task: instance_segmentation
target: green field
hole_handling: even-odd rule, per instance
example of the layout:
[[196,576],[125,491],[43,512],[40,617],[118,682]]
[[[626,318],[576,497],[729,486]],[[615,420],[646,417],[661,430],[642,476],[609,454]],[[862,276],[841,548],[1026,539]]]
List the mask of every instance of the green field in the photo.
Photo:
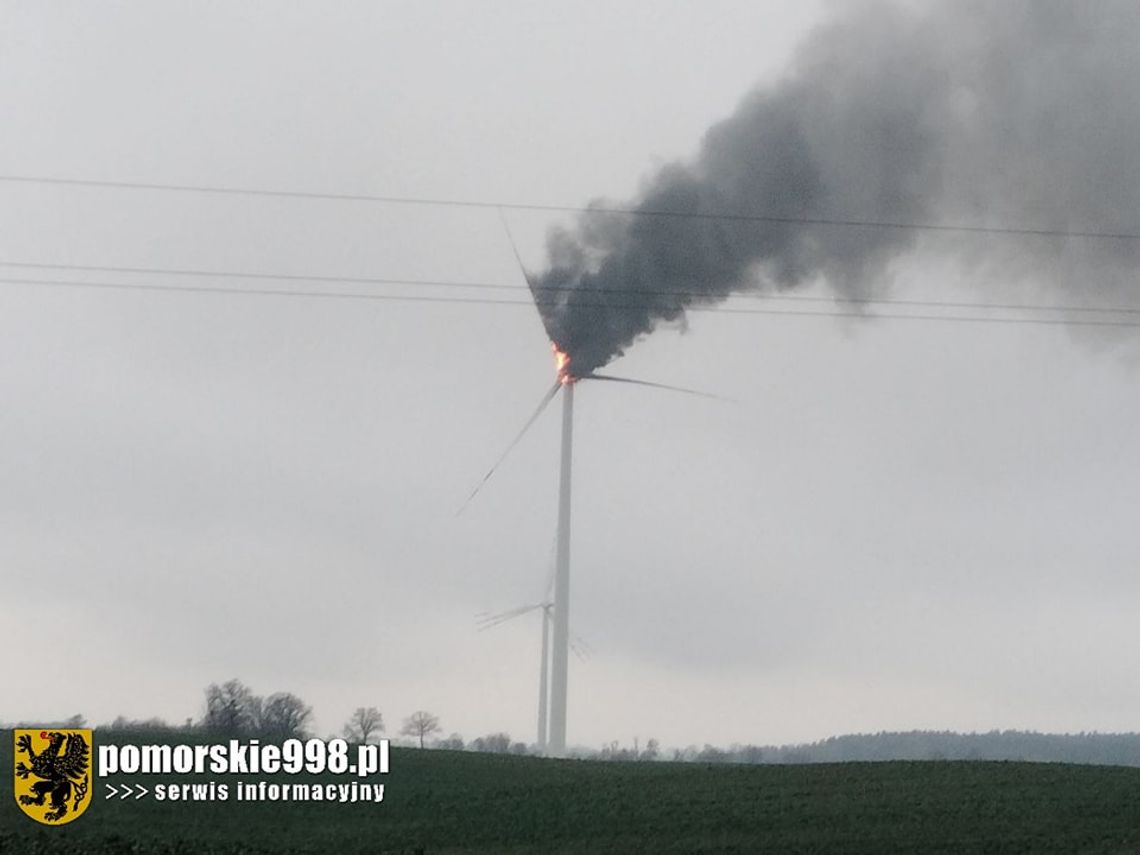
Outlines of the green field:
[[[458,752],[393,749],[383,804],[215,804],[104,800],[104,784],[96,782],[95,799],[84,816],[68,826],[48,829],[24,817],[11,796],[12,741],[10,732],[0,732],[3,791],[0,812],[0,853],[16,855],[43,853],[425,853],[774,853],[1140,853],[1140,769],[1046,764],[965,762],[899,762],[796,766],[707,766],[695,764],[564,761]],[[191,778],[147,778],[147,785]]]

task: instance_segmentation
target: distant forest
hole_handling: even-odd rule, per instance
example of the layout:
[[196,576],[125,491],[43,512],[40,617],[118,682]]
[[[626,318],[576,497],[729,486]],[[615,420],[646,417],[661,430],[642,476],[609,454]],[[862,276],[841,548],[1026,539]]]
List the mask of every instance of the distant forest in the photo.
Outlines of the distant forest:
[[901,760],[996,760],[1140,766],[1140,733],[1107,733],[1050,734],[1011,730],[983,733],[959,733],[944,731],[885,732],[839,736],[808,744],[785,746],[733,746],[724,750],[709,746],[702,749],[689,748],[675,753],[674,759],[694,761],[785,764]]

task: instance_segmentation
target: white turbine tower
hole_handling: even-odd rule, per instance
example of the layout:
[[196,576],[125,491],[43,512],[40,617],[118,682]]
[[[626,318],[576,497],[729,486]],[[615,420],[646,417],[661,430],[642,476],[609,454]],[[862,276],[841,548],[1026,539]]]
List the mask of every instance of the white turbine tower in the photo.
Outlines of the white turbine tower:
[[597,380],[646,386],[708,398],[719,397],[690,389],[640,380],[599,374],[595,372],[578,375],[572,374],[569,357],[552,344],[563,399],[555,573],[554,581],[552,675],[550,698],[549,755],[563,757],[566,751],[568,682],[570,571],[572,457],[574,389],[578,382],[585,380]]
[[563,354],[555,350],[563,396],[558,513],[554,586],[552,678],[550,698],[550,714],[549,753],[556,757],[564,756],[566,747],[568,680],[570,567],[571,492],[574,381],[566,372],[568,363]]

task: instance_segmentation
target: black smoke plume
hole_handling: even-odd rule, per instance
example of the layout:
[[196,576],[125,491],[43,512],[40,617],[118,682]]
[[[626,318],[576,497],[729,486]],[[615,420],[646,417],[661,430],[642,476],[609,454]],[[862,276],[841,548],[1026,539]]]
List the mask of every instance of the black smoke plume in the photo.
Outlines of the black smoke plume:
[[[627,205],[595,200],[573,230],[556,229],[548,237],[549,269],[531,283],[549,337],[570,356],[571,372],[582,376],[605,364],[661,322],[683,320],[686,307],[715,303],[738,291],[791,289],[809,282],[824,281],[840,297],[865,297],[880,293],[892,259],[931,245],[969,263],[980,281],[1030,280],[1072,289],[1068,299],[1090,298],[1132,287],[1140,256],[1136,239],[936,232],[885,225],[960,224],[1069,232],[1140,232],[1140,4],[1134,0],[949,0],[926,4],[844,3],[841,16],[821,26],[805,41],[783,79],[747,94],[733,115],[708,130],[694,159],[665,166],[648,180],[638,198]],[[773,218],[761,222],[718,218],[725,213]],[[598,209],[633,209],[641,217]],[[837,220],[881,224],[835,226]]]

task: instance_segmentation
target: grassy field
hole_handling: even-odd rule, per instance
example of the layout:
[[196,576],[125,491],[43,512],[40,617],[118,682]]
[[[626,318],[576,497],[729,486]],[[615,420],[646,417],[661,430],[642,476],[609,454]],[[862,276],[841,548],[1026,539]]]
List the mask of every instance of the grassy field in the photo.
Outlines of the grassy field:
[[[705,766],[694,764],[565,761],[441,751],[393,749],[383,804],[179,803],[104,799],[104,784],[96,781],[95,799],[84,816],[68,826],[49,829],[24,817],[11,796],[12,737],[0,731],[0,853],[18,855],[57,853],[341,853],[552,853],[953,853],[1140,853],[1140,769],[1049,764],[936,762],[781,766]],[[147,776],[145,784],[193,780]]]

